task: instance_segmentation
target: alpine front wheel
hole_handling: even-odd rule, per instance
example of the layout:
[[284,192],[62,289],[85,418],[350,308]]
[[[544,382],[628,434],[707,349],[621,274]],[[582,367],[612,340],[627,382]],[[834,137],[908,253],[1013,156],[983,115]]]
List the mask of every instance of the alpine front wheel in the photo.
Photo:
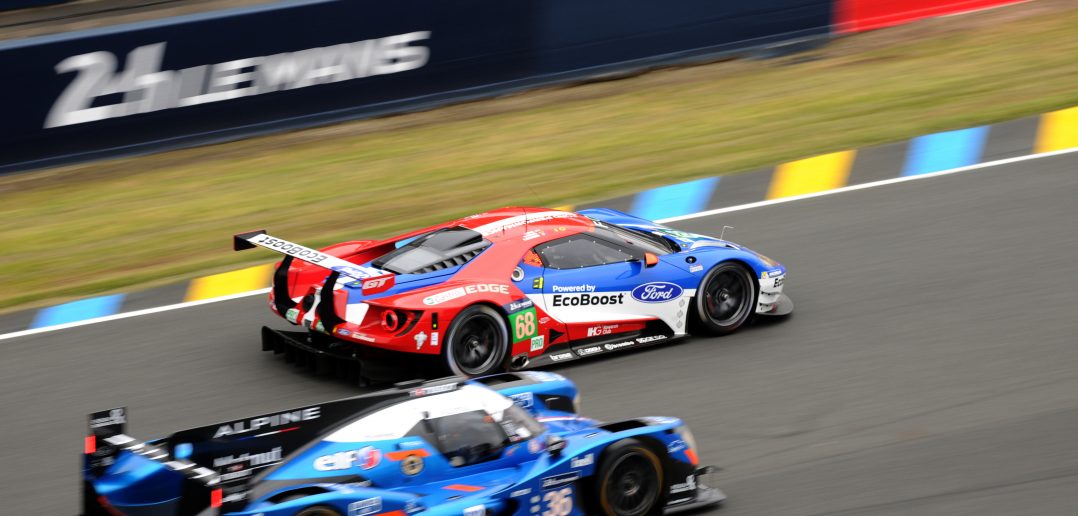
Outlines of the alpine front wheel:
[[661,513],[663,489],[663,472],[660,461],[656,454],[635,439],[626,439],[612,444],[604,453],[595,478],[599,510],[606,516],[646,516]]

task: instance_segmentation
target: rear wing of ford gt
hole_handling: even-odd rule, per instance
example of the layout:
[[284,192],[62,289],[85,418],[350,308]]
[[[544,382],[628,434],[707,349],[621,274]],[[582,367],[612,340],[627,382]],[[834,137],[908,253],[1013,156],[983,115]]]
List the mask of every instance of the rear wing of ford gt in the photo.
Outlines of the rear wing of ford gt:
[[252,231],[254,232],[241,233],[233,236],[233,249],[237,251],[261,247],[280,253],[292,258],[297,259],[337,272],[342,276],[361,281],[369,279],[392,275],[379,269],[358,265],[328,254],[276,237],[267,234],[265,230]]
[[[360,281],[363,294],[368,295],[388,290],[394,286],[395,278],[393,274],[375,268],[358,265],[340,258],[270,235],[264,229],[233,235],[233,249],[239,251],[261,247],[286,255],[276,269],[273,278],[273,296],[275,307],[282,316],[296,304],[289,294],[288,273],[294,258],[324,268],[332,273],[324,284],[335,285],[339,277],[349,278]],[[339,318],[332,310],[333,302],[321,304],[326,312],[324,319],[328,327]],[[331,296],[331,288],[325,294]]]

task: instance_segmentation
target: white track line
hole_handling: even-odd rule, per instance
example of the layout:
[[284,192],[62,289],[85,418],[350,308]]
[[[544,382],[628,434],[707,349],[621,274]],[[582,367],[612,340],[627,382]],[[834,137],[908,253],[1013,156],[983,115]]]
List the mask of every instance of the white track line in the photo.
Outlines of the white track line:
[[122,313],[67,323],[31,329],[0,335],[0,340],[10,339],[30,335],[82,326],[152,314],[235,299],[270,293],[271,288],[262,289],[206,299],[175,304]]
[[[660,223],[668,223],[705,217],[725,213],[744,210],[859,190],[916,180],[942,176],[997,166],[1068,154],[1078,152],[1078,147],[1062,150],[1003,159],[926,174],[907,176],[848,186],[836,189],[733,206],[656,220]],[[0,335],[0,340],[4,340],[104,322],[124,319],[241,298],[269,293],[270,289],[266,288],[231,295],[146,309],[62,324],[14,332]]]

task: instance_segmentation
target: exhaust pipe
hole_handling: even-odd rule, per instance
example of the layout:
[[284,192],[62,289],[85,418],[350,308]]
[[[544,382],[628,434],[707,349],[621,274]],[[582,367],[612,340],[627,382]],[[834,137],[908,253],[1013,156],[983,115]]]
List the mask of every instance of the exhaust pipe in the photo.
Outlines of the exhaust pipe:
[[525,368],[529,363],[529,357],[525,354],[514,356],[510,364],[511,368],[517,370]]

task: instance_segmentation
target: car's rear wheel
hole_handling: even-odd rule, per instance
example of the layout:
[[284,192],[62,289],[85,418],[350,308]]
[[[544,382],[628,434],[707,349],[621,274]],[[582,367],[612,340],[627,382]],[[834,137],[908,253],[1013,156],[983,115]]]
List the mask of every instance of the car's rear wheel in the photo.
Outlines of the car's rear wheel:
[[321,506],[314,506],[305,508],[296,513],[296,516],[342,516],[341,513],[332,507],[319,505]]
[[755,276],[749,269],[739,263],[725,262],[717,265],[709,271],[700,285],[695,298],[696,318],[704,330],[708,333],[719,335],[731,333],[741,327],[754,313],[758,294]]
[[504,318],[493,308],[483,305],[475,305],[465,309],[455,317],[448,331],[443,352],[449,369],[453,374],[465,376],[481,376],[503,370],[508,347],[508,331]]
[[656,454],[636,439],[626,439],[613,444],[604,451],[595,479],[595,491],[598,496],[598,508],[600,513],[609,516],[644,516],[661,513],[664,481],[660,460]]

